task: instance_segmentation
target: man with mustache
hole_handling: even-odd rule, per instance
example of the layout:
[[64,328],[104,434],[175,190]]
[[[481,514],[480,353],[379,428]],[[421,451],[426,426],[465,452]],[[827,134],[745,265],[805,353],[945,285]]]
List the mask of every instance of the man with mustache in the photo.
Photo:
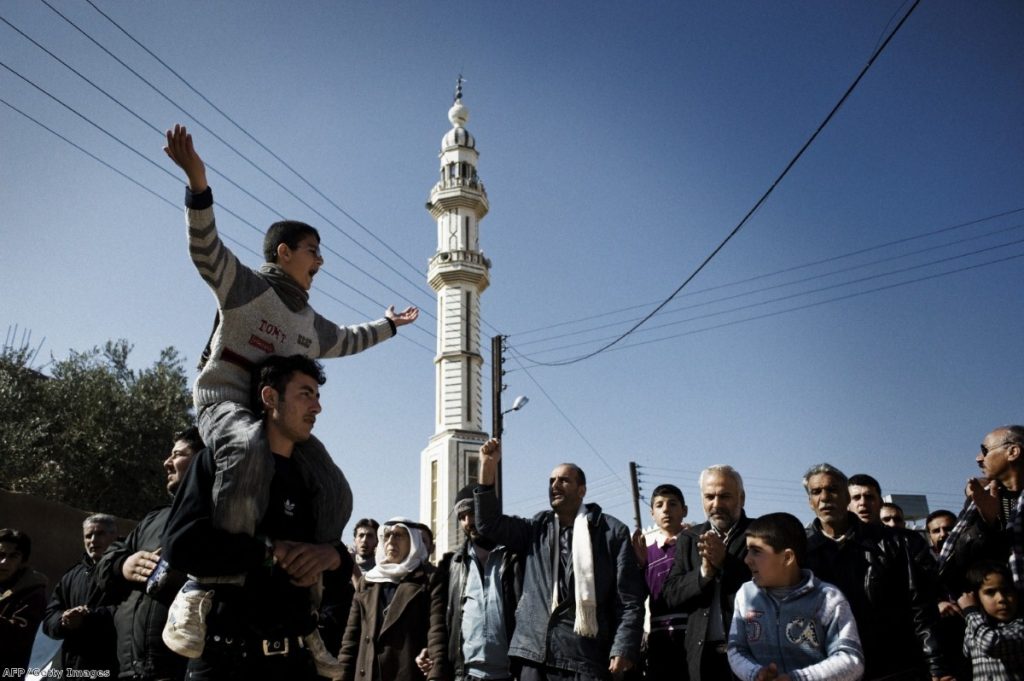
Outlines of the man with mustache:
[[850,497],[847,477],[831,464],[821,463],[809,469],[802,480],[816,518],[808,528],[807,566],[820,580],[837,585],[849,601],[861,635],[865,659],[865,680],[878,679],[918,681],[927,669],[934,680],[953,680],[946,670],[946,663],[939,649],[935,628],[938,614],[933,580],[913,558],[904,535],[878,523],[865,523],[849,509]]
[[691,681],[716,681],[732,678],[726,653],[726,642],[732,618],[735,595],[744,582],[751,580],[751,573],[745,563],[746,549],[745,531],[751,521],[744,513],[745,494],[741,475],[729,465],[716,465],[702,470],[699,479],[701,499],[708,521],[682,533],[677,541],[673,567],[662,591],[662,597],[667,606],[688,614],[685,638],[686,653]]

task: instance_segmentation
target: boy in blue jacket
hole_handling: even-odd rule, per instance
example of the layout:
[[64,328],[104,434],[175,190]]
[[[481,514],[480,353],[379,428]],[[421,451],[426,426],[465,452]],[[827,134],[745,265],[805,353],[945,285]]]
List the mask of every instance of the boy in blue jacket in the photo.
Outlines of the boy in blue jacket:
[[807,541],[805,530],[797,518],[787,513],[771,513],[755,520],[749,526],[746,535],[748,553],[745,561],[752,574],[752,581],[744,584],[736,594],[734,614],[728,640],[728,659],[733,673],[744,681],[770,681],[774,679],[789,681],[856,681],[863,674],[864,660],[858,632],[848,601],[835,586],[820,581],[809,571],[800,567],[805,559]]

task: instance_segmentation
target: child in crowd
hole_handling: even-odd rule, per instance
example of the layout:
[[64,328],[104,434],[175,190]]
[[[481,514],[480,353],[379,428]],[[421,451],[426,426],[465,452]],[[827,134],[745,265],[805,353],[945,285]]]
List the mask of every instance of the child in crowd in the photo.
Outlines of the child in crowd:
[[[335,357],[358,353],[396,334],[397,327],[414,322],[419,312],[413,306],[398,314],[390,306],[382,319],[350,327],[339,326],[317,314],[308,304],[308,291],[323,261],[318,231],[306,224],[290,220],[272,224],[262,244],[266,261],[256,272],[249,269],[226,247],[217,234],[211,191],[207,183],[204,164],[184,126],[177,125],[167,133],[166,154],[185,172],[188,182],[186,197],[189,252],[198,272],[215,293],[219,314],[192,392],[202,439],[213,451],[216,463],[213,497],[213,525],[230,532],[253,535],[269,499],[274,463],[259,417],[251,411],[253,372],[267,357],[299,354],[314,358]],[[312,502],[318,507],[315,541],[321,544],[337,540],[352,511],[351,490],[319,440],[312,436],[299,450],[314,486]],[[169,648],[189,658],[201,657],[205,639],[205,618],[211,606],[211,584],[243,579],[235,575],[202,575],[182,587],[171,608],[163,637]],[[306,641],[323,675],[336,671],[337,659],[326,653],[315,629]]]
[[966,579],[972,590],[962,595],[958,600],[966,621],[963,650],[965,655],[971,659],[973,678],[997,681],[1024,681],[1024,621],[1017,616],[1017,594],[1010,570],[1006,564],[990,561],[973,566],[966,574]]
[[732,670],[742,681],[769,681],[773,679],[800,681],[853,681],[862,678],[864,659],[856,624],[848,601],[835,586],[820,581],[809,571],[800,567],[805,561],[807,542],[805,530],[797,518],[787,513],[771,513],[753,521],[746,531],[747,555],[745,562],[752,572],[752,581],[744,584],[736,595],[734,614],[728,640],[728,658]]
[[634,538],[637,557],[640,565],[645,567],[645,576],[650,596],[648,603],[649,623],[646,650],[646,678],[655,681],[671,679],[678,681],[686,681],[688,673],[684,640],[687,614],[674,611],[665,604],[661,592],[673,564],[677,537],[687,527],[684,523],[687,511],[683,494],[677,486],[663,483],[655,488],[651,497],[651,513],[658,530],[649,545],[639,529]]

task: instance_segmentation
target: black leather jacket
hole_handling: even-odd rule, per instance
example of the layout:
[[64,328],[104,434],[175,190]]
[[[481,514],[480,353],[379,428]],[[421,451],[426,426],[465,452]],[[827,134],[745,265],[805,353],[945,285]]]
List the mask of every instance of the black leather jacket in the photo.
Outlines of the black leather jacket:
[[923,673],[926,665],[933,676],[944,676],[946,667],[935,632],[938,616],[934,572],[924,569],[913,557],[905,536],[885,526],[863,523],[850,512],[850,536],[838,542],[823,534],[819,519],[808,527],[807,567],[820,579],[840,588],[849,601],[858,626],[866,663],[864,680],[902,673]]

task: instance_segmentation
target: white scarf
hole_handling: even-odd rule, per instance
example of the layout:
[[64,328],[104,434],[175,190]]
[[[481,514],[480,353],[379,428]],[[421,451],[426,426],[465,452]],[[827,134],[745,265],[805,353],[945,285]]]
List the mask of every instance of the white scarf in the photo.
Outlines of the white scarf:
[[[572,551],[572,564],[574,576],[575,614],[574,633],[589,638],[596,638],[598,631],[597,608],[593,551],[586,514],[586,507],[582,503],[573,524]],[[554,517],[554,530],[555,550],[553,556],[553,580],[551,609],[554,610],[558,603],[558,577],[560,562],[559,521],[556,513]]]
[[[396,584],[413,571],[425,560],[427,553],[418,524],[405,518],[398,517],[385,522],[378,530],[378,543],[376,551],[376,565],[363,576],[367,582],[388,582]],[[410,551],[404,560],[400,563],[384,562],[387,560],[384,551],[384,534],[386,529],[390,529],[396,527],[403,527],[410,537]]]

